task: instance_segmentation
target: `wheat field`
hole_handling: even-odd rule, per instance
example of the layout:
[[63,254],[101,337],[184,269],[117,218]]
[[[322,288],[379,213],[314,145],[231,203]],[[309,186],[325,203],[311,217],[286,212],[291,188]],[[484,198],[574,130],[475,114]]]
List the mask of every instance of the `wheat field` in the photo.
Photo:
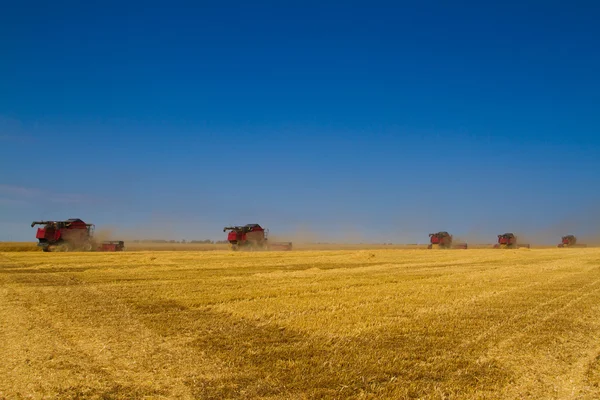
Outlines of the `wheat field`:
[[74,253],[0,252],[0,398],[142,399],[399,399],[410,398],[433,399],[600,399],[600,248],[572,249],[491,250],[485,249],[436,251],[387,249],[236,253],[225,251],[144,251],[117,253]]

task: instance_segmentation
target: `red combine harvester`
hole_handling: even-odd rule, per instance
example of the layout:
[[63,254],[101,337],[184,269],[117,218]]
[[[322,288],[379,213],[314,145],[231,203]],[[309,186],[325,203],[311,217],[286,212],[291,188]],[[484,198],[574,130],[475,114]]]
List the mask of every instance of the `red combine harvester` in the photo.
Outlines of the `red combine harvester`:
[[462,249],[467,249],[468,247],[467,243],[461,243],[453,245],[453,236],[449,234],[449,233],[445,231],[434,233],[429,234],[430,239],[430,243],[427,248],[430,249],[449,249],[453,248]]
[[557,245],[559,248],[572,247],[587,247],[587,245],[583,244],[577,244],[577,240],[575,236],[573,235],[566,235],[561,238],[561,243]]
[[530,248],[530,244],[522,244],[518,243],[517,238],[513,233],[506,233],[498,235],[498,242],[494,246],[494,248],[509,249],[519,248],[521,247]]
[[45,225],[37,229],[36,238],[39,241],[38,245],[44,252],[61,251],[124,251],[124,241],[107,241],[97,244],[93,237],[95,225],[86,223],[77,217],[63,221],[35,221],[31,223],[31,227],[38,225]]
[[98,248],[98,251],[112,252],[119,251],[124,251],[124,241],[103,241]]
[[232,250],[244,249],[253,250],[292,250],[292,242],[269,242],[267,237],[269,232],[263,228],[258,224],[248,224],[243,226],[224,227],[223,232],[229,231],[227,239],[230,244]]

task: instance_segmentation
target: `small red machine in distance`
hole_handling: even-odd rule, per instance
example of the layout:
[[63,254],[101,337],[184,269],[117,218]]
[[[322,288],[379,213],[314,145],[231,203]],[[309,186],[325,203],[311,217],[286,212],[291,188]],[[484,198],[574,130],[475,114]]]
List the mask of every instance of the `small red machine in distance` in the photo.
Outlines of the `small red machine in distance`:
[[232,250],[244,249],[251,250],[292,250],[292,242],[269,242],[267,237],[269,232],[263,228],[258,224],[248,224],[243,226],[232,226],[223,228],[223,232],[229,231],[227,239],[230,244]]
[[561,243],[556,246],[560,248],[575,247],[587,247],[587,245],[585,244],[578,244],[577,241],[576,237],[573,235],[566,235],[561,238]]
[[38,225],[45,225],[37,229],[36,236],[38,240],[38,245],[44,252],[61,251],[124,251],[124,241],[108,241],[97,244],[93,237],[95,225],[86,223],[78,218],[73,218],[63,221],[35,221],[31,223],[31,227]]
[[522,244],[518,243],[517,238],[513,233],[505,233],[503,234],[499,234],[497,244],[494,245],[494,248],[508,249],[513,248],[517,248],[521,247],[530,248],[530,244]]
[[124,241],[103,241],[100,245],[98,249],[100,251],[112,252],[119,251],[124,251]]
[[468,247],[467,243],[463,243],[453,244],[453,236],[449,234],[449,233],[445,231],[434,233],[429,234],[430,239],[430,243],[427,248],[430,249],[449,249],[453,248],[462,249],[467,249]]

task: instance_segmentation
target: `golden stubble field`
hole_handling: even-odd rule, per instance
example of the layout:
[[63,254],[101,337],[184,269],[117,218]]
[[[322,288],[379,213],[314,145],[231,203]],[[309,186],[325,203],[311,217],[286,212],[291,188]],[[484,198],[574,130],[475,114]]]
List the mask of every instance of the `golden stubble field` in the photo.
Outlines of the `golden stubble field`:
[[595,399],[600,397],[600,248],[578,249],[484,250],[346,250],[239,253],[223,251],[145,251],[117,253],[74,253],[0,252],[0,398],[17,398],[296,399],[335,398],[513,399],[517,398]]

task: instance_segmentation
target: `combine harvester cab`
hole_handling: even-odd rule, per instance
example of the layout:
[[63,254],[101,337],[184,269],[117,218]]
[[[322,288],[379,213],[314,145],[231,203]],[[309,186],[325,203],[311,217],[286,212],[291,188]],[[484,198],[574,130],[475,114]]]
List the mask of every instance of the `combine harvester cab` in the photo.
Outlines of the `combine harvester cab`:
[[258,250],[292,250],[292,242],[276,242],[272,243],[268,241],[268,231],[263,228],[258,224],[248,224],[243,226],[231,226],[223,228],[223,232],[229,231],[227,238],[231,249],[234,251],[241,249],[253,251]]
[[573,235],[566,235],[561,238],[561,243],[556,247],[562,248],[573,247],[577,247],[581,248],[583,247],[587,247],[587,245],[585,244],[578,244],[577,241],[576,237]]
[[458,249],[467,249],[468,247],[467,243],[463,243],[453,244],[453,236],[449,234],[449,233],[445,231],[434,233],[429,234],[430,239],[430,243],[427,248],[430,249],[449,249],[453,248]]
[[38,225],[43,225],[43,227],[37,229],[36,236],[38,240],[38,247],[41,247],[43,252],[63,251],[61,252],[72,251],[122,251],[125,246],[115,246],[115,250],[103,250],[103,244],[111,242],[104,242],[98,247],[93,237],[94,233],[95,225],[86,223],[78,218],[72,218],[64,221],[35,221],[31,223],[31,227]]
[[493,248],[507,249],[526,248],[530,248],[530,244],[519,244],[516,236],[512,233],[506,233],[502,234],[499,234],[497,244],[494,245]]

